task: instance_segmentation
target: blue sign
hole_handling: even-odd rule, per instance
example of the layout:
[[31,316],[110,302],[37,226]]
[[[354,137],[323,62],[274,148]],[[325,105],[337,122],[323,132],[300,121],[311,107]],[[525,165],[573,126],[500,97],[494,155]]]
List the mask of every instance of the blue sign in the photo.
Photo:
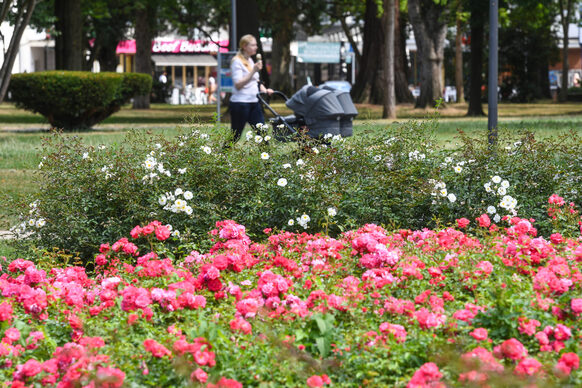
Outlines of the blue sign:
[[230,66],[232,58],[237,54],[236,50],[235,52],[218,53],[218,84],[219,92],[232,92],[234,87]]

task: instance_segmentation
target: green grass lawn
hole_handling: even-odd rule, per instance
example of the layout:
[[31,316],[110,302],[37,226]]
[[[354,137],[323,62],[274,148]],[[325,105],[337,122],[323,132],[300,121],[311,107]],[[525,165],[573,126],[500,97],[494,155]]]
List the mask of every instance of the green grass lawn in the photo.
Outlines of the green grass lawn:
[[[34,173],[37,169],[40,161],[39,151],[42,143],[42,138],[46,136],[48,125],[44,124],[45,131],[26,131],[32,128],[38,128],[44,121],[42,116],[16,109],[13,104],[0,104],[0,201],[7,196],[13,198],[19,198],[35,191]],[[137,128],[170,137],[174,136],[188,123],[211,123],[216,106],[175,106],[154,104],[151,110],[133,110],[128,106],[108,119],[104,124],[91,131],[75,133],[69,136],[80,136],[85,143],[92,145],[114,145],[123,139],[127,130]],[[573,130],[582,135],[582,104],[573,104],[537,103],[539,104],[500,104],[499,127],[512,131],[528,129],[535,132],[537,137],[546,137]],[[448,143],[453,144],[459,129],[474,136],[487,136],[487,118],[470,118],[463,116],[467,108],[467,104],[447,105],[439,111],[440,118],[437,133],[437,140],[442,144]],[[381,106],[357,105],[360,113],[354,124],[354,136],[366,133],[379,133],[389,126],[407,120],[425,118],[434,111],[414,109],[411,105],[398,106],[398,120],[381,120]],[[275,103],[274,108],[282,114],[290,113],[282,103]],[[0,204],[0,224],[5,214],[5,207]]]
[[[147,110],[133,110],[130,105],[126,105],[119,111],[104,121],[103,125],[124,124],[177,124],[184,123],[186,116],[197,122],[212,122],[216,113],[216,105],[182,105],[152,104],[151,109]],[[522,104],[504,103],[499,105],[499,116],[503,118],[539,116],[569,116],[582,114],[582,103],[566,103],[560,104],[549,101],[542,101],[535,103]],[[18,109],[12,103],[2,103],[0,107],[0,129],[9,124],[25,126],[35,124],[49,126],[42,115]],[[399,119],[424,118],[434,110],[432,109],[415,109],[412,104],[403,104],[397,106],[397,115]],[[382,107],[377,105],[363,104],[356,104],[359,111],[359,120],[376,120],[381,119]],[[440,110],[443,117],[458,118],[464,118],[467,111],[467,103],[446,105]],[[288,114],[293,113],[279,100],[273,102],[272,106],[279,114]],[[225,114],[227,107],[223,106],[221,111],[225,121],[229,119]],[[487,113],[487,104],[482,107]]]

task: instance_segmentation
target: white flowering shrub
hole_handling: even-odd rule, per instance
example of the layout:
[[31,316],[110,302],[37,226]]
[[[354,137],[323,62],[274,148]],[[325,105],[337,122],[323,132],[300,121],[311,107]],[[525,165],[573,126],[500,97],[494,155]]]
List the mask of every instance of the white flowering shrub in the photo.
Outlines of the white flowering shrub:
[[454,148],[437,146],[432,135],[437,121],[422,122],[411,122],[387,129],[382,135],[362,133],[346,140],[328,136],[321,143],[280,143],[271,141],[268,128],[248,132],[246,138],[233,147],[225,148],[227,136],[214,128],[195,128],[172,139],[133,132],[117,147],[89,147],[72,137],[55,134],[47,139],[39,172],[40,190],[31,207],[27,206],[14,230],[32,240],[37,247],[47,249],[54,247],[67,248],[87,258],[100,241],[114,240],[134,225],[159,219],[170,226],[176,244],[200,240],[218,220],[231,219],[246,226],[250,236],[262,236],[265,225],[280,230],[315,233],[321,231],[334,235],[372,222],[391,228],[421,228],[449,224],[462,217],[473,219],[486,212],[495,223],[502,225],[506,216],[532,215],[540,232],[551,232],[552,227],[543,213],[547,198],[555,193],[577,204],[581,204],[582,141],[574,135],[539,142],[527,134],[509,135],[502,132],[499,146],[491,149],[486,142],[460,134],[460,144]]

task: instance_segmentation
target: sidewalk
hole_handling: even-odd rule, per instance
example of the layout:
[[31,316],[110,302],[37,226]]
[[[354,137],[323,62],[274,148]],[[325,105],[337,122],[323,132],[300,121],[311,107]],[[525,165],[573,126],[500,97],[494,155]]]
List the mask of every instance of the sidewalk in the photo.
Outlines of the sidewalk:
[[[133,129],[140,129],[144,128],[151,129],[171,129],[179,127],[182,128],[192,126],[192,124],[174,123],[169,124],[159,123],[154,124],[104,124],[96,125],[91,131],[87,131],[87,133],[97,131],[111,131]],[[0,132],[17,133],[25,133],[48,132],[51,128],[49,124],[6,124],[0,123]]]

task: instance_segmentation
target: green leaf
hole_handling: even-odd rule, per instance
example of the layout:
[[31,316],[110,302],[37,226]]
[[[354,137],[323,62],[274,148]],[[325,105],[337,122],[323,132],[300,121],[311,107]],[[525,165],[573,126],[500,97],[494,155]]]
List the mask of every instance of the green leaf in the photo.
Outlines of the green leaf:
[[308,337],[306,333],[303,330],[299,329],[297,331],[296,329],[294,333],[295,335],[295,341],[300,341]]
[[320,317],[316,317],[315,320],[318,326],[319,330],[321,334],[325,334],[327,330],[326,322]]

